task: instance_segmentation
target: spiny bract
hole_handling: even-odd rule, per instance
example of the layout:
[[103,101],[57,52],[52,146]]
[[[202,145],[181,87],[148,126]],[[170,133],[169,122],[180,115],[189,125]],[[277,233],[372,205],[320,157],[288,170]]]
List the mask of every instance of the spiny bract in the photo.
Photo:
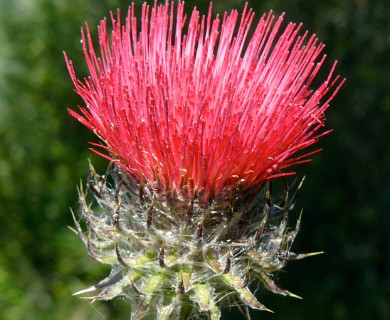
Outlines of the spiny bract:
[[299,229],[300,218],[292,231],[287,228],[288,213],[294,206],[296,192],[290,195],[290,190],[286,185],[283,197],[275,201],[271,200],[271,188],[270,181],[265,189],[263,185],[244,192],[233,188],[222,193],[205,206],[199,202],[199,197],[184,198],[179,194],[172,195],[140,183],[117,166],[113,164],[106,176],[99,177],[91,165],[88,181],[88,189],[99,205],[95,210],[89,206],[86,194],[80,189],[81,210],[88,223],[88,229],[86,235],[75,218],[76,229],[87,248],[89,255],[100,262],[112,265],[110,277],[78,294],[99,290],[98,295],[89,298],[96,300],[108,300],[118,296],[125,296],[130,301],[133,319],[189,319],[193,316],[203,315],[212,319],[219,319],[221,306],[232,305],[270,311],[256,299],[248,287],[251,282],[261,280],[266,288],[276,293],[288,296],[299,297],[276,286],[270,274],[284,267],[288,260],[302,258],[313,254],[294,254],[290,248]]

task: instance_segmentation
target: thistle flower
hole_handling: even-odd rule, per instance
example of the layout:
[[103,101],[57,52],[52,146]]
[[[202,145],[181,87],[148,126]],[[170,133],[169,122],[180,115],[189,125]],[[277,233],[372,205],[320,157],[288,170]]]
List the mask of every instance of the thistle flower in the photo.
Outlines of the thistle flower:
[[[112,33],[108,34],[106,18],[101,22],[98,30],[100,55],[96,54],[88,27],[82,33],[82,44],[90,76],[82,81],[77,79],[72,63],[66,56],[67,65],[77,92],[86,104],[78,113],[69,109],[70,114],[101,138],[101,144],[92,143],[94,152],[110,160],[109,171],[100,177],[90,165],[87,193],[80,188],[81,215],[89,224],[86,232],[75,217],[76,229],[91,256],[98,261],[113,266],[108,278],[80,293],[96,291],[91,299],[108,300],[118,296],[125,296],[130,303],[132,319],[141,319],[154,316],[158,319],[186,319],[203,316],[219,320],[221,306],[238,305],[249,317],[248,308],[267,310],[251,292],[250,285],[260,281],[273,292],[288,296],[297,296],[276,286],[272,273],[284,267],[288,260],[302,258],[309,255],[291,253],[290,248],[299,229],[300,218],[293,230],[287,226],[289,211],[294,208],[295,195],[286,184],[282,197],[274,199],[270,183],[277,178],[295,174],[288,170],[291,166],[309,161],[309,156],[319,150],[304,151],[329,131],[322,131],[325,110],[344,81],[334,74],[335,62],[325,81],[315,89],[310,86],[324,63],[323,46],[314,36],[301,31],[302,26],[291,23],[282,28],[283,15],[276,19],[271,12],[262,16],[250,38],[249,34],[255,14],[245,6],[241,16],[234,10],[220,18],[212,15],[211,5],[207,16],[201,16],[195,8],[188,20],[184,13],[184,3],[179,1],[175,12],[174,3],[166,1],[165,5],[143,6],[141,20],[137,21],[133,4],[128,11],[125,23],[121,24],[119,9],[116,18],[111,13]],[[98,207],[89,204],[91,195]]]

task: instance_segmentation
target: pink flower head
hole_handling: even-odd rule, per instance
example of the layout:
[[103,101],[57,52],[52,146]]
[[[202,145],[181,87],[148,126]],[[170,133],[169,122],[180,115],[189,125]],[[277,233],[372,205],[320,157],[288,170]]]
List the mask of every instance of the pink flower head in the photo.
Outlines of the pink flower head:
[[317,151],[300,151],[315,143],[319,137],[330,131],[320,131],[324,124],[324,112],[344,81],[333,75],[335,62],[326,80],[316,88],[310,88],[326,57],[322,53],[324,47],[315,36],[301,32],[301,26],[291,23],[282,28],[283,14],[277,20],[271,12],[260,19],[253,34],[249,36],[254,14],[246,5],[241,16],[234,10],[220,18],[212,15],[211,4],[207,18],[194,9],[187,23],[183,2],[179,1],[175,14],[173,2],[166,1],[165,5],[143,6],[141,20],[137,22],[133,5],[129,8],[125,24],[121,25],[120,17],[111,15],[113,29],[110,35],[107,29],[107,19],[102,20],[98,29],[100,56],[96,53],[86,24],[86,36],[82,30],[83,48],[90,76],[82,81],[77,79],[71,61],[66,57],[68,68],[77,91],[87,106],[80,108],[81,114],[69,109],[70,114],[95,133],[104,142],[93,146],[105,149],[108,153],[95,152],[115,162],[141,182],[159,186],[168,191],[195,193],[201,191],[206,198],[217,195],[227,187],[238,184],[245,189],[268,179],[294,173],[283,170],[290,166],[308,161],[308,156]]

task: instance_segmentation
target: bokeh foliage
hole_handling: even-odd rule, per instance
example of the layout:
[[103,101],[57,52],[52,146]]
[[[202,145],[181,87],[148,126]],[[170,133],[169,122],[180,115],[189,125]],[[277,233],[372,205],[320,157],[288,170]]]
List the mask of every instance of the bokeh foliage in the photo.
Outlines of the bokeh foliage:
[[[81,242],[67,227],[72,224],[69,206],[77,210],[77,183],[86,176],[89,156],[102,173],[106,165],[105,161],[89,154],[87,142],[97,139],[67,114],[66,108],[75,106],[82,101],[74,94],[61,51],[66,50],[81,74],[86,74],[80,43],[80,28],[87,20],[93,31],[99,20],[111,10],[121,7],[124,15],[129,2],[116,0],[35,0],[0,0],[0,232],[1,236],[0,259],[0,319],[127,319],[126,302],[119,300],[108,303],[89,303],[72,296],[73,292],[80,290],[102,278],[109,271],[88,258]],[[302,229],[294,246],[295,251],[303,252],[325,250],[325,255],[290,264],[285,272],[278,275],[279,284],[304,297],[303,301],[275,296],[260,289],[262,300],[276,315],[252,312],[253,318],[270,319],[390,319],[390,168],[389,136],[390,112],[390,3],[386,0],[293,0],[257,1],[253,0],[248,2],[258,15],[271,9],[277,14],[286,11],[286,20],[303,22],[304,28],[316,33],[327,45],[328,61],[339,60],[338,72],[348,80],[328,113],[328,124],[335,132],[320,141],[325,151],[313,157],[313,163],[297,168],[299,175],[308,175],[297,205],[304,208]],[[242,7],[245,1],[237,0],[228,1],[216,0],[213,5],[216,12]],[[188,11],[195,4],[202,12],[207,13],[208,1],[189,1],[185,2]],[[236,312],[227,310],[224,319],[240,317]],[[135,1],[138,6],[144,1]]]

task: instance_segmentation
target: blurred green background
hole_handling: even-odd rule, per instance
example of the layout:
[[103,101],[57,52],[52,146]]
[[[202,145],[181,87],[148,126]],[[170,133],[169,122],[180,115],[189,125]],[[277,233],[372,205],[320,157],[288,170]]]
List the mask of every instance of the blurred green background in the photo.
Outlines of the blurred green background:
[[[86,0],[0,0],[0,282],[0,319],[128,319],[129,315],[125,302],[119,299],[108,303],[91,303],[72,296],[73,292],[83,289],[104,277],[109,269],[89,259],[80,240],[66,227],[72,224],[69,206],[78,209],[76,186],[81,178],[85,180],[90,154],[87,141],[97,141],[91,133],[68,115],[66,107],[74,108],[82,101],[75,94],[65,66],[62,51],[66,51],[80,74],[86,74],[80,42],[80,28],[86,20],[95,32],[98,21],[111,10],[126,9],[130,2],[115,0],[98,1]],[[272,8],[276,14],[286,11],[286,21],[304,22],[304,28],[317,35],[327,45],[328,69],[333,60],[340,60],[337,71],[348,80],[328,111],[328,126],[335,131],[321,140],[320,145],[326,150],[312,157],[314,161],[297,169],[300,176],[308,176],[296,206],[304,209],[302,229],[293,248],[296,252],[325,251],[324,255],[289,264],[277,277],[282,286],[304,297],[303,301],[282,297],[260,290],[261,301],[276,314],[252,312],[253,319],[390,319],[390,154],[389,150],[390,122],[390,2],[386,0],[274,0],[248,1],[257,13],[256,17]],[[243,7],[244,0],[227,1],[215,0],[214,12]],[[189,11],[195,4],[203,13],[207,13],[208,1],[188,1],[185,8]],[[226,310],[224,319],[244,319],[238,312]],[[107,163],[93,155],[93,163],[103,172]]]

